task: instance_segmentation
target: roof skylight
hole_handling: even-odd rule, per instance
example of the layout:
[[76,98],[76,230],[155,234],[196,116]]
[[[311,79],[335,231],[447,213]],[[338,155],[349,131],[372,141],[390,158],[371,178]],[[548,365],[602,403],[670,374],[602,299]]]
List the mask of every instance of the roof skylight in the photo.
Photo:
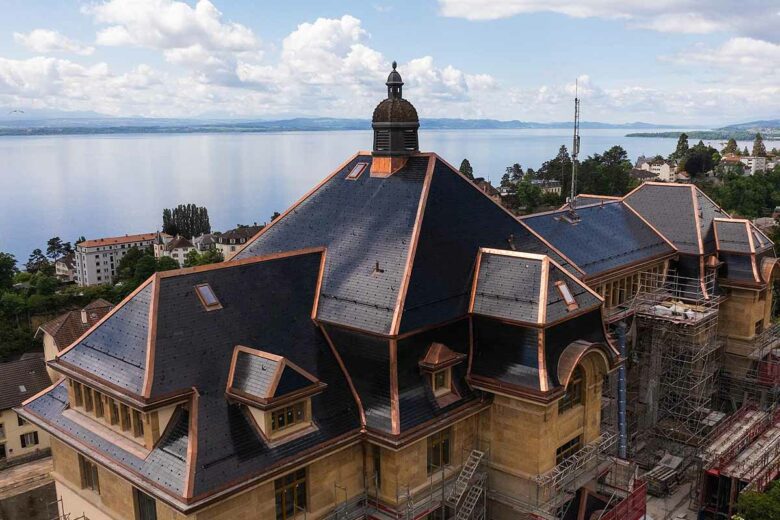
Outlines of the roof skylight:
[[566,283],[562,281],[556,282],[556,286],[563,299],[567,306],[568,310],[573,310],[578,308],[579,306],[570,289]]
[[223,308],[209,284],[200,284],[195,287],[197,296],[207,311],[217,310]]
[[346,177],[347,180],[357,180],[366,168],[366,162],[358,162],[352,169]]

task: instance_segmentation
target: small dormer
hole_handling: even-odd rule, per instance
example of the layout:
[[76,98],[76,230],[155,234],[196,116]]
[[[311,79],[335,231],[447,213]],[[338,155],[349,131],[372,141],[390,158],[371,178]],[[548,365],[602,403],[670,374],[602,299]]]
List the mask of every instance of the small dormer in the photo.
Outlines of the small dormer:
[[429,347],[424,358],[419,363],[421,370],[429,376],[432,392],[437,399],[443,398],[454,393],[454,388],[452,382],[452,368],[466,358],[465,354],[456,353],[442,343],[434,342]]
[[267,441],[275,441],[281,438],[310,431],[315,428],[312,419],[311,397],[325,389],[327,385],[321,382],[315,377],[286,358],[270,353],[242,346],[235,346],[226,391],[228,397],[247,406],[259,430]]

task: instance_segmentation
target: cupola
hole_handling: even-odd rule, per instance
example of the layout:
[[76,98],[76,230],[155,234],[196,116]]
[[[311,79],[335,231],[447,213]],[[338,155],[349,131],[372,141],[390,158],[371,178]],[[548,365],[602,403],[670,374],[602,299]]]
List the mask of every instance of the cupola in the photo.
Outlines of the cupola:
[[398,64],[393,62],[393,68],[387,79],[387,98],[381,101],[374,110],[372,121],[372,126],[374,133],[371,174],[375,176],[390,175],[399,169],[406,163],[406,159],[419,151],[418,137],[419,119],[415,107],[408,101],[402,97],[403,81],[400,74],[396,69]]

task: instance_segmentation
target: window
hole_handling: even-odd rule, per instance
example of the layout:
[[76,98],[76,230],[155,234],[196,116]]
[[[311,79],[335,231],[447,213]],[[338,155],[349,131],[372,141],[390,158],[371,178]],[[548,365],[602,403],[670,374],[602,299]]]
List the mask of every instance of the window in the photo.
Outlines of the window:
[[132,410],[133,420],[133,435],[136,437],[143,437],[144,433],[143,417],[140,411]]
[[122,431],[127,431],[130,429],[131,425],[130,411],[129,407],[123,404],[120,404],[120,422]]
[[764,329],[764,321],[763,319],[756,322],[754,328],[755,328],[754,332],[756,335],[762,333]]
[[364,162],[359,162],[353,167],[346,177],[347,180],[357,180],[361,175],[366,168],[367,164]]
[[271,411],[271,430],[272,432],[281,430],[302,422],[306,421],[305,403],[302,401],[292,405]]
[[556,452],[556,464],[560,464],[569,457],[576,453],[580,448],[581,436],[577,436],[559,447]]
[[25,393],[27,390],[25,385],[18,385],[19,392],[21,393]]
[[85,411],[90,412],[94,409],[93,403],[93,397],[91,389],[87,387],[84,387],[84,405]]
[[276,520],[286,520],[294,518],[298,512],[306,511],[306,471],[305,468],[275,480],[274,484],[275,488],[276,516]]
[[101,419],[104,415],[104,408],[103,397],[100,393],[95,391],[94,394],[94,402],[95,416]]
[[438,397],[448,393],[451,391],[451,368],[447,368],[433,373],[432,378],[434,395]]
[[75,381],[71,381],[72,385],[75,402],[75,406],[79,407],[83,405],[83,388],[81,384]]
[[18,426],[23,426],[28,423],[27,422],[24,418],[18,415],[17,414],[17,418]]
[[381,447],[376,445],[372,445],[372,456],[374,471],[376,488],[379,489],[381,488]]
[[558,413],[560,414],[583,402],[584,379],[581,367],[577,365],[563,396],[558,403]]
[[0,444],[0,461],[6,459],[6,453],[5,444]]
[[451,431],[449,428],[436,433],[428,437],[427,441],[428,445],[427,454],[427,470],[429,474],[445,466],[449,465],[450,461],[451,441]]
[[156,502],[154,498],[141,491],[134,487],[134,498],[136,513],[136,520],[157,520],[156,507]]
[[0,423],[0,439],[6,438],[5,437],[5,433],[4,424],[2,423]]
[[118,403],[113,399],[109,398],[110,424],[115,426],[119,421],[120,412]]
[[78,456],[81,480],[81,485],[82,489],[89,489],[99,494],[100,492],[98,470],[97,465],[80,454]]
[[212,289],[208,284],[201,284],[196,286],[196,293],[201,302],[207,311],[223,308]]
[[563,281],[559,281],[555,284],[564,301],[566,304],[569,311],[577,309],[578,305],[567,284]]
[[31,432],[21,435],[20,434],[20,439],[22,448],[26,448],[32,446],[38,445],[39,441],[38,437],[38,433],[37,431]]

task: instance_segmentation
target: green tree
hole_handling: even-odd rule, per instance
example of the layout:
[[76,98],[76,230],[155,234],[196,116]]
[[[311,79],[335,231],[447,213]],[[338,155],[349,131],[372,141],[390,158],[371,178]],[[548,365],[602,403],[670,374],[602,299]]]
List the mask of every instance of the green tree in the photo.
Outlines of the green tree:
[[583,161],[580,166],[578,177],[578,192],[602,195],[620,196],[628,192],[631,185],[630,171],[632,167],[625,150],[619,146],[614,146],[602,154],[594,154]]
[[722,155],[730,154],[734,154],[738,155],[740,152],[737,142],[734,138],[729,138],[727,143],[725,147],[724,147],[722,151]]
[[692,179],[714,169],[720,161],[720,155],[715,148],[705,145],[701,140],[691,148],[685,158],[684,162],[680,164],[680,169],[685,171],[690,175]]
[[522,181],[524,176],[523,170],[520,164],[514,163],[513,165],[506,168],[506,173],[509,174],[511,182],[514,184],[516,184]]
[[752,156],[766,157],[767,153],[765,145],[762,137],[760,133],[757,133],[754,140],[752,152]]
[[188,252],[185,259],[185,267],[190,267],[221,262],[224,260],[223,254],[218,249],[210,249],[200,253],[194,249]]
[[540,187],[532,183],[533,179],[531,175],[526,175],[518,184],[516,197],[518,205],[522,208],[524,208],[526,212],[531,213],[542,203],[542,191]]
[[468,159],[464,158],[460,166],[459,170],[461,174],[462,174],[470,180],[474,181],[473,169]]
[[4,289],[9,289],[13,286],[14,278],[18,271],[16,266],[17,262],[14,256],[9,253],[0,252],[0,292]]
[[47,256],[53,260],[55,260],[63,255],[63,243],[59,236],[55,236],[57,237],[50,238],[47,242],[46,256]]
[[509,173],[505,173],[501,178],[500,185],[500,187],[506,189],[510,189],[514,187]]
[[780,484],[776,481],[771,483],[764,493],[750,492],[745,492],[739,495],[737,506],[740,515],[747,520],[780,520]]
[[117,268],[117,278],[122,281],[126,280],[130,280],[134,278],[136,265],[140,258],[145,255],[152,256],[148,250],[142,250],[137,247],[131,247],[119,261]]
[[675,152],[670,155],[670,159],[675,160],[680,160],[684,158],[687,154],[689,149],[688,139],[688,135],[684,132],[679,135],[678,141]]
[[156,265],[156,270],[157,272],[179,269],[179,265],[177,261],[172,258],[168,256],[163,256],[157,260]]
[[46,257],[43,253],[41,249],[36,248],[32,252],[25,265],[25,269],[30,273],[34,273],[40,270],[44,270],[49,263]]
[[270,222],[271,222],[277,219],[277,218],[282,215],[279,212],[275,211],[274,211],[269,221]]
[[155,259],[152,255],[142,255],[135,264],[134,273],[134,281],[136,287],[142,283],[152,275],[156,271],[157,265]]
[[743,156],[748,156],[750,155],[748,149],[746,145],[742,153]]
[[188,239],[198,236],[202,234],[211,232],[211,228],[207,209],[193,204],[180,204],[176,208],[163,210],[163,232],[176,236],[180,235]]

